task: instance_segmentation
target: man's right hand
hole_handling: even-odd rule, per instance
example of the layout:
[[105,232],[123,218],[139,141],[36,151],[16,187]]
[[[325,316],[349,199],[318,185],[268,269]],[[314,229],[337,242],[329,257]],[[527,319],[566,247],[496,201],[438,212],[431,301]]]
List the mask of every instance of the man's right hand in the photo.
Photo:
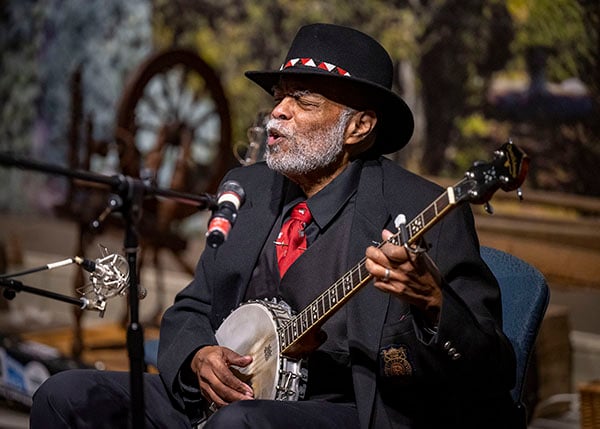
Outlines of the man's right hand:
[[240,355],[228,348],[219,346],[205,346],[198,350],[194,356],[190,365],[192,370],[197,376],[201,392],[208,402],[219,408],[235,401],[254,399],[253,391],[250,386],[243,382],[234,375],[229,366],[247,367],[252,361],[252,357],[248,355],[244,356]]

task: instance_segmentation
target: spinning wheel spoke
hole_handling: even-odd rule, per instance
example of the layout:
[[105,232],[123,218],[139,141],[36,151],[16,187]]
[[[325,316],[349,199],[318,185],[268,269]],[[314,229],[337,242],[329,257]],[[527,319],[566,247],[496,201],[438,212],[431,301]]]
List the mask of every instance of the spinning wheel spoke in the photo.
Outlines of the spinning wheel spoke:
[[[164,85],[161,76],[159,75],[151,79],[145,90],[143,96],[138,102],[138,103],[146,104],[150,110],[164,120],[167,120],[172,113],[172,109],[169,104],[169,100],[165,97]],[[140,114],[136,111],[136,117],[140,117]]]
[[148,97],[142,100],[141,99],[136,109],[137,123],[138,127],[145,123],[152,123],[156,127],[162,125],[162,116],[161,112],[157,111],[158,107],[152,99]]

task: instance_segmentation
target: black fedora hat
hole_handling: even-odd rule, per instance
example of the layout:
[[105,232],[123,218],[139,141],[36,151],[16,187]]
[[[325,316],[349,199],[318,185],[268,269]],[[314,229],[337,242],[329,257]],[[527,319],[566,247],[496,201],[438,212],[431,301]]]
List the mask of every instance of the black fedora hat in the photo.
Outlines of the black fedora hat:
[[325,81],[326,86],[343,88],[335,94],[346,94],[346,99],[338,100],[351,107],[374,109],[378,116],[377,137],[373,150],[382,154],[392,153],[404,147],[412,136],[414,125],[413,115],[403,99],[392,91],[393,65],[388,53],[378,42],[368,35],[351,28],[330,24],[317,23],[301,27],[295,37],[280,69],[275,71],[247,71],[245,75],[271,94],[282,76],[309,77],[313,81]]

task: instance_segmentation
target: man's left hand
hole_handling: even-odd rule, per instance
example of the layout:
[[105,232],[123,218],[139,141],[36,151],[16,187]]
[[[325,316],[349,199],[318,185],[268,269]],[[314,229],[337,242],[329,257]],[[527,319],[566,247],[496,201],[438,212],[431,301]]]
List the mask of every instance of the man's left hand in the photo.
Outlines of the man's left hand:
[[442,294],[441,290],[442,280],[440,272],[429,256],[425,253],[413,253],[401,246],[397,246],[387,241],[393,234],[385,229],[382,233],[382,238],[386,243],[380,248],[369,246],[366,251],[366,268],[375,278],[374,286],[380,290],[397,297],[422,310],[428,322],[433,325],[437,325],[442,303]]

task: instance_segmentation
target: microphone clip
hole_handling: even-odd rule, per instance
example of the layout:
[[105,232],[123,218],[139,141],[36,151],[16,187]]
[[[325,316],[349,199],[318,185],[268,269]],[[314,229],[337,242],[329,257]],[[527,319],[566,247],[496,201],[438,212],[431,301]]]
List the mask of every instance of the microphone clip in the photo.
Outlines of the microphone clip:
[[94,261],[78,257],[75,258],[75,262],[80,265],[83,269],[89,272],[89,283],[77,289],[77,292],[81,294],[88,302],[86,307],[100,311],[100,317],[103,317],[106,307],[107,298],[125,294],[129,284],[129,266],[125,257],[119,254],[109,254],[108,249],[101,246],[102,250],[102,256]]

